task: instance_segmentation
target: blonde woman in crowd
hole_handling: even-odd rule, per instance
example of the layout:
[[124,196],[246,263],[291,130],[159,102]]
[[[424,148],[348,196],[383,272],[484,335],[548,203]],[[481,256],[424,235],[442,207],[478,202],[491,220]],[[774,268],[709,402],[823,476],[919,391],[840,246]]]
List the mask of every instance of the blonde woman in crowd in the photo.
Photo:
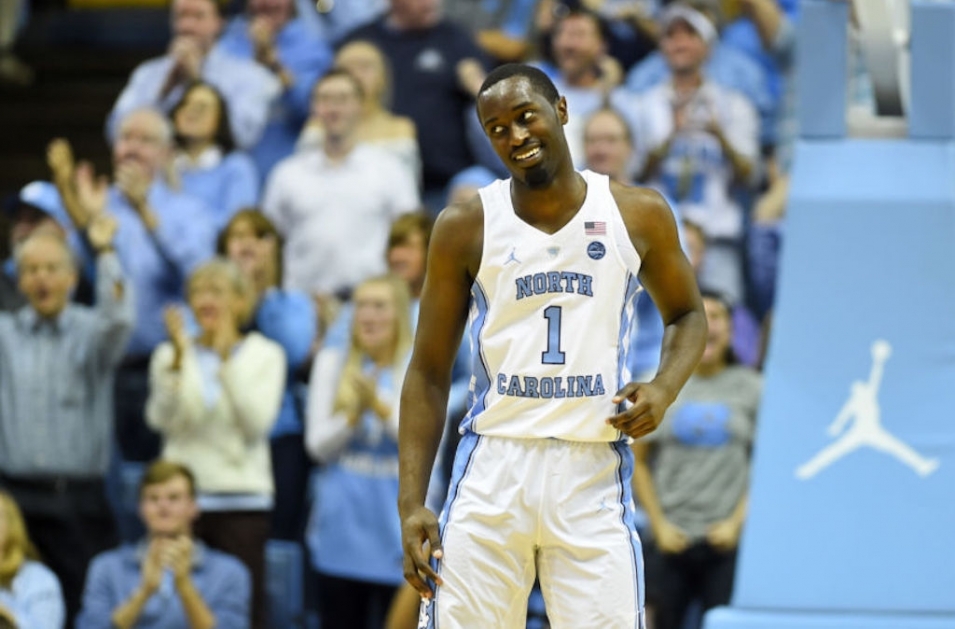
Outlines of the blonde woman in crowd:
[[[391,75],[386,59],[378,47],[367,41],[353,41],[342,47],[335,57],[334,66],[347,71],[358,79],[363,91],[363,114],[357,131],[358,141],[373,143],[390,151],[410,168],[419,182],[421,169],[415,124],[410,118],[395,115],[390,111]],[[313,118],[306,124],[299,142],[299,149],[320,146],[324,135],[319,122]]]
[[25,523],[19,508],[9,493],[0,490],[0,619],[19,629],[62,629],[65,625],[65,608],[59,583],[54,574],[39,561],[38,554],[29,538]]
[[242,333],[254,302],[254,293],[246,276],[231,262],[218,257],[198,267],[189,280],[187,292],[189,305],[199,330],[194,339],[188,333],[180,310],[168,309],[165,316],[170,340],[161,344],[153,354],[150,369],[150,394],[146,410],[148,424],[164,437],[163,458],[186,465],[195,472],[201,515],[196,527],[197,536],[212,547],[238,557],[250,570],[253,581],[253,628],[264,628],[265,545],[269,535],[274,486],[269,447],[269,434],[277,418],[285,386],[286,360],[282,347],[257,332]]
[[324,348],[316,359],[311,376],[307,415],[306,442],[310,454],[324,466],[316,475],[316,493],[307,539],[313,565],[319,576],[320,607],[323,629],[347,629],[381,625],[394,593],[403,580],[400,525],[395,507],[398,489],[398,397],[412,342],[409,292],[406,282],[393,276],[383,276],[360,283],[354,294],[355,311],[349,346]]

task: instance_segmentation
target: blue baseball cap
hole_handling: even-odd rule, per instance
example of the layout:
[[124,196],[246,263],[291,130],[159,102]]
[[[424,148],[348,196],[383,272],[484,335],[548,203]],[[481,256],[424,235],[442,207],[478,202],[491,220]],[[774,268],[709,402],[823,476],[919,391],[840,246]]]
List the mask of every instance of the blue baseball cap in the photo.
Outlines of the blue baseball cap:
[[12,204],[14,212],[20,206],[27,206],[43,213],[52,218],[65,227],[71,227],[71,222],[56,188],[52,183],[43,181],[34,181],[21,188],[17,198],[17,203]]

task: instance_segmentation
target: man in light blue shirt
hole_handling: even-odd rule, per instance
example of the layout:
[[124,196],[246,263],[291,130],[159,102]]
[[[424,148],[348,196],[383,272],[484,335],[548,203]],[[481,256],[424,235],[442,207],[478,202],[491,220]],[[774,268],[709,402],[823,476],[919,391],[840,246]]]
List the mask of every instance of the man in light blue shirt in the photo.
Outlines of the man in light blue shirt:
[[147,469],[140,486],[140,513],[147,531],[146,537],[136,545],[125,545],[101,554],[94,559],[87,576],[82,609],[75,629],[100,629],[106,627],[125,629],[185,629],[195,627],[215,627],[219,629],[248,629],[252,583],[248,571],[238,559],[207,547],[192,538],[192,525],[198,515],[193,474],[185,466],[167,461],[157,461]]
[[130,111],[149,106],[168,112],[181,97],[184,89],[190,82],[201,79],[215,86],[222,94],[227,104],[236,145],[247,150],[258,142],[268,120],[270,108],[280,92],[280,82],[265,68],[254,62],[232,56],[215,43],[223,26],[218,3],[213,0],[174,0],[171,4],[171,18],[173,37],[167,54],[144,62],[135,69],[108,118],[107,129],[109,137],[115,137],[120,122]]
[[[778,94],[774,94],[770,79],[764,67],[742,50],[717,38],[713,43],[706,63],[705,74],[713,82],[729,89],[737,91],[744,95],[758,111],[760,118],[761,142],[765,147],[775,142],[775,119],[778,103]],[[626,76],[625,87],[635,93],[643,93],[670,79],[671,71],[662,52],[658,50],[633,67]],[[682,3],[702,10],[719,26],[717,17],[705,2],[695,1]]]
[[170,157],[172,130],[169,122],[156,110],[142,109],[131,112],[121,121],[113,148],[113,185],[95,181],[87,169],[78,168],[75,188],[80,195],[59,194],[76,227],[82,231],[88,205],[101,204],[118,222],[116,252],[136,292],[137,322],[117,376],[116,415],[118,437],[125,459],[149,461],[158,454],[159,440],[145,425],[142,414],[148,390],[148,364],[151,351],[167,337],[162,312],[168,304],[182,303],[184,283],[193,269],[213,255],[215,234],[210,210],[195,198],[175,191],[164,181],[163,173]]
[[19,504],[35,544],[61,582],[69,620],[78,608],[83,576],[94,554],[116,543],[114,519],[106,501],[104,481],[112,444],[112,389],[114,373],[133,325],[133,288],[125,281],[112,245],[116,221],[101,212],[85,228],[87,244],[96,251],[96,308],[70,304],[69,297],[78,275],[71,251],[60,233],[36,232],[23,242],[17,254],[19,285],[29,304],[14,313],[0,313],[0,483]]

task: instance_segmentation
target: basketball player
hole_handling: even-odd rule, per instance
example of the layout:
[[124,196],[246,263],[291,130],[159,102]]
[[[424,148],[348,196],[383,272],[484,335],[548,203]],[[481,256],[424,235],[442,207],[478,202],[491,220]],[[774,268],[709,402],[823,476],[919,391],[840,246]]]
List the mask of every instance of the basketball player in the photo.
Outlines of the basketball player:
[[[402,518],[405,576],[423,597],[420,627],[510,629],[524,626],[528,593],[538,577],[553,628],[643,628],[642,553],[634,527],[630,484],[632,456],[627,440],[653,431],[696,365],[705,344],[706,326],[698,288],[680,246],[671,212],[657,192],[610,183],[605,176],[574,170],[562,127],[569,121],[566,101],[542,72],[512,63],[490,72],[476,101],[480,123],[512,177],[485,187],[471,201],[446,207],[434,227],[416,342],[401,399],[399,512]],[[422,505],[444,419],[451,367],[469,310],[474,356],[472,391],[441,522]],[[632,383],[624,365],[638,279],[657,303],[666,326],[659,371],[651,383]]]

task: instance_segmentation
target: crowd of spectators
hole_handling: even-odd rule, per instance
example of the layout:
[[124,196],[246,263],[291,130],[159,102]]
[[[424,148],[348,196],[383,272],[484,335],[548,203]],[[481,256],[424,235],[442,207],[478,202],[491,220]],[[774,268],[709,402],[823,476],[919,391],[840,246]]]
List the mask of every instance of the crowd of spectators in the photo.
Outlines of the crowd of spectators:
[[[745,519],[747,471],[760,387],[758,374],[772,307],[793,135],[792,60],[799,0],[319,0],[248,0],[237,15],[226,15],[217,0],[171,0],[168,51],[136,67],[103,124],[113,154],[111,173],[99,176],[65,138],[50,139],[48,181],[28,182],[9,204],[11,255],[0,274],[0,621],[22,629],[65,627],[269,627],[265,570],[266,542],[274,538],[300,544],[307,558],[306,598],[326,629],[416,626],[415,597],[403,590],[397,496],[397,398],[415,327],[432,220],[441,209],[505,174],[490,148],[474,110],[474,98],[488,69],[502,62],[527,61],[547,72],[569,104],[566,130],[575,163],[627,184],[655,187],[670,203],[706,299],[710,331],[705,359],[656,436],[636,445],[635,493],[644,507],[651,620],[659,629],[680,628],[693,599],[708,607],[729,601],[736,542]],[[654,304],[640,296],[631,372],[652,378],[664,332]],[[461,345],[442,453],[452,452],[470,378],[469,346]],[[439,508],[450,460],[436,464],[431,504]],[[18,60],[0,57],[6,73],[26,72]],[[136,510],[116,497],[134,486]]]

